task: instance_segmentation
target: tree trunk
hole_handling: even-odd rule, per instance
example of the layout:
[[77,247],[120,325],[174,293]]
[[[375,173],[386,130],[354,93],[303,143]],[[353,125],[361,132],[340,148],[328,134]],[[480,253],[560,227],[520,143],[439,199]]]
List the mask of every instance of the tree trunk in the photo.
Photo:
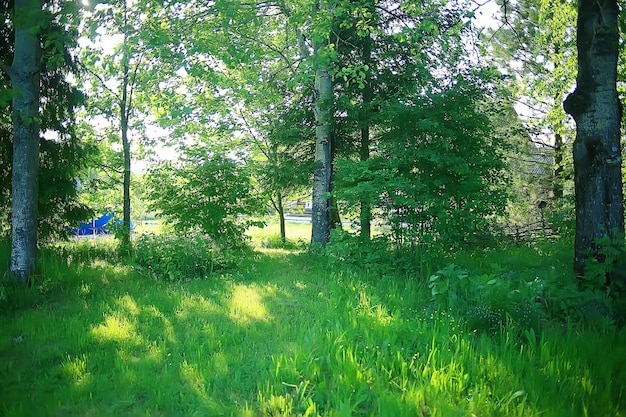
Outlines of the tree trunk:
[[[369,68],[366,72],[365,86],[363,90],[363,100],[361,114],[361,130],[360,159],[363,162],[369,160],[370,152],[370,120],[371,104],[373,97],[373,92],[371,74],[371,38],[369,34],[363,39],[362,54],[363,61]],[[362,198],[360,204],[360,236],[363,241],[369,241],[371,237],[371,207],[368,199]]]
[[131,159],[130,142],[128,136],[130,109],[129,84],[130,68],[129,69],[130,53],[128,44],[128,36],[126,32],[128,27],[127,2],[124,0],[124,19],[125,27],[123,28],[124,34],[123,47],[122,66],[123,74],[122,91],[120,103],[120,114],[121,136],[123,152],[123,221],[121,245],[122,250],[127,252],[130,248],[131,210],[130,188],[131,184]]
[[282,194],[279,192],[277,196],[277,202],[276,207],[279,217],[280,235],[281,241],[284,245],[286,242],[286,236],[285,217]]
[[562,135],[557,133],[555,136],[554,157],[553,180],[553,197],[554,201],[558,203],[563,198],[564,194],[564,172],[563,159],[564,145]]
[[126,89],[125,87],[121,107],[121,134],[123,149],[123,161],[124,165],[123,176],[123,222],[122,239],[121,244],[123,248],[128,248],[130,244],[131,212],[130,187],[131,179],[131,163],[130,142],[128,136],[128,118],[126,114]]
[[11,79],[13,92],[13,136],[12,193],[12,221],[10,275],[19,282],[25,284],[34,273],[37,259],[37,223],[39,142],[40,50],[38,27],[42,18],[41,11],[41,2],[37,0],[15,0],[15,13],[14,17],[15,33],[15,41],[14,58],[12,66],[8,71]]
[[331,76],[329,70],[329,57],[320,56],[320,52],[324,45],[316,41],[314,48],[314,53],[316,61],[315,84],[316,93],[314,110],[316,122],[315,157],[315,165],[312,196],[312,244],[326,245],[330,238],[330,227],[331,223],[330,200],[332,169],[332,132],[333,110],[333,96]]
[[579,0],[577,37],[578,53],[578,72],[576,89],[564,102],[564,110],[574,117],[577,126],[576,137],[573,147],[576,203],[576,224],[574,269],[579,274],[584,274],[586,257],[593,255],[600,263],[604,261],[598,241],[602,237],[617,238],[624,232],[624,217],[620,146],[621,106],[616,89],[618,49],[619,40],[618,25],[619,10],[616,0]]
[[[342,230],[342,223],[339,209],[337,201],[333,196],[331,196],[330,205],[330,230]],[[331,175],[331,193],[332,191],[332,181],[333,179]],[[334,156],[334,151],[333,154]]]

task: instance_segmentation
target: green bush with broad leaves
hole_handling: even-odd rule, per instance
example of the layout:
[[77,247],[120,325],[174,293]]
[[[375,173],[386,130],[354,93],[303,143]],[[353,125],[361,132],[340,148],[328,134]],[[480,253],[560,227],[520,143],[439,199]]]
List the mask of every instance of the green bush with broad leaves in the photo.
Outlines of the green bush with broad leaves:
[[200,233],[190,233],[184,235],[164,234],[160,235],[148,234],[140,236],[135,242],[135,258],[136,268],[139,272],[156,280],[173,281],[182,281],[209,277],[214,272],[236,266],[236,257],[233,252],[218,245],[208,236]]
[[328,261],[330,265],[340,269],[352,268],[353,270],[362,271],[379,275],[387,275],[395,273],[398,267],[396,264],[397,259],[390,255],[389,247],[390,243],[386,236],[381,236],[369,241],[364,241],[353,235],[342,230],[333,230],[331,233],[331,239],[330,244],[326,246],[325,251]]
[[351,159],[338,160],[334,191],[335,196],[356,212],[363,203],[371,207],[375,220],[389,226],[385,231],[398,247],[419,245],[428,247],[450,249],[494,242],[490,232],[497,216],[503,214],[507,201],[508,178],[505,172],[506,141],[494,134],[488,113],[498,94],[480,80],[477,74],[466,74],[463,78],[455,79],[449,87],[414,99],[409,103],[396,104],[390,109],[392,116],[377,144],[377,151],[364,161]]
[[147,181],[151,203],[149,209],[155,211],[176,233],[200,232],[209,236],[214,241],[223,246],[241,246],[246,240],[245,231],[250,225],[263,226],[261,222],[254,220],[254,216],[263,210],[259,199],[254,196],[250,175],[246,166],[241,160],[222,151],[198,145],[185,149],[181,161],[175,164],[171,162],[162,162],[149,172]]

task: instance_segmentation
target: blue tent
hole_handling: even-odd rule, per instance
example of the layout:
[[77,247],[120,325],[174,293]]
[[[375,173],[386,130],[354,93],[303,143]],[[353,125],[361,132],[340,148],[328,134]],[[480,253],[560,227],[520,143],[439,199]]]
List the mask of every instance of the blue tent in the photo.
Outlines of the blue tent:
[[109,214],[105,214],[99,218],[91,221],[87,223],[82,223],[76,228],[69,228],[73,233],[81,236],[86,235],[108,234],[111,232],[106,229],[106,226],[109,222],[115,215],[111,213]]

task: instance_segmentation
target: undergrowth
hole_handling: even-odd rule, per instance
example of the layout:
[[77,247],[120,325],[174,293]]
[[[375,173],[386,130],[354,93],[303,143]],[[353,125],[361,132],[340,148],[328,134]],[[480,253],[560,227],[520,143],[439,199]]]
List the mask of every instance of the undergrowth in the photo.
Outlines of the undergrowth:
[[216,244],[211,238],[203,234],[196,233],[187,235],[165,234],[158,235],[150,234],[141,235],[134,243],[136,268],[139,272],[151,278],[169,281],[189,280],[207,277],[218,271],[233,267],[236,263],[236,255],[242,249],[235,249]]
[[[235,265],[208,275],[211,279],[154,279],[122,261],[104,259],[108,250],[85,249],[78,243],[42,251],[42,270],[29,294],[34,301],[2,309],[0,336],[0,415],[139,416],[153,415],[312,416],[620,416],[626,412],[626,369],[621,365],[626,354],[626,333],[609,317],[576,320],[562,308],[555,307],[555,283],[567,277],[558,248],[508,248],[431,259],[432,264],[420,266],[428,276],[405,267],[397,274],[383,265],[359,270],[356,262],[350,268],[307,253],[279,249],[242,252]],[[178,252],[179,257],[196,254],[189,248]],[[529,306],[532,310],[515,312],[516,306]],[[91,250],[96,261],[83,254]],[[5,263],[5,247],[0,258]]]

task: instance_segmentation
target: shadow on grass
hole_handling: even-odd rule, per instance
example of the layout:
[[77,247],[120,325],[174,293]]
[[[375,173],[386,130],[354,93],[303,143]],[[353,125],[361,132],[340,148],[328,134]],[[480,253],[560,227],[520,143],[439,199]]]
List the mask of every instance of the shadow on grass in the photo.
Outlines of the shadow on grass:
[[291,316],[303,310],[296,301],[305,284],[284,277],[298,262],[287,255],[274,257],[259,253],[255,259],[242,266],[245,270],[210,279],[179,283],[164,283],[139,277],[129,268],[103,264],[87,267],[74,266],[76,273],[69,271],[34,304],[23,306],[7,315],[11,321],[0,333],[1,378],[3,382],[0,394],[5,400],[0,409],[3,415],[252,415],[260,381],[266,379],[273,373],[273,357],[292,348],[297,331]]
[[314,415],[471,415],[582,415],[585,407],[609,413],[623,406],[624,372],[612,368],[617,360],[602,360],[601,354],[625,355],[624,348],[601,345],[607,341],[624,347],[624,335],[605,335],[586,345],[585,335],[569,333],[538,335],[536,340],[507,340],[506,332],[496,337],[478,336],[467,331],[453,314],[428,308],[423,283],[327,272],[324,262],[310,255],[277,250],[249,253],[236,270],[208,279],[179,283],[166,283],[139,277],[130,268],[102,263],[61,269],[41,300],[1,318],[7,323],[0,330],[0,414],[5,416],[214,415],[295,415],[310,412]]

